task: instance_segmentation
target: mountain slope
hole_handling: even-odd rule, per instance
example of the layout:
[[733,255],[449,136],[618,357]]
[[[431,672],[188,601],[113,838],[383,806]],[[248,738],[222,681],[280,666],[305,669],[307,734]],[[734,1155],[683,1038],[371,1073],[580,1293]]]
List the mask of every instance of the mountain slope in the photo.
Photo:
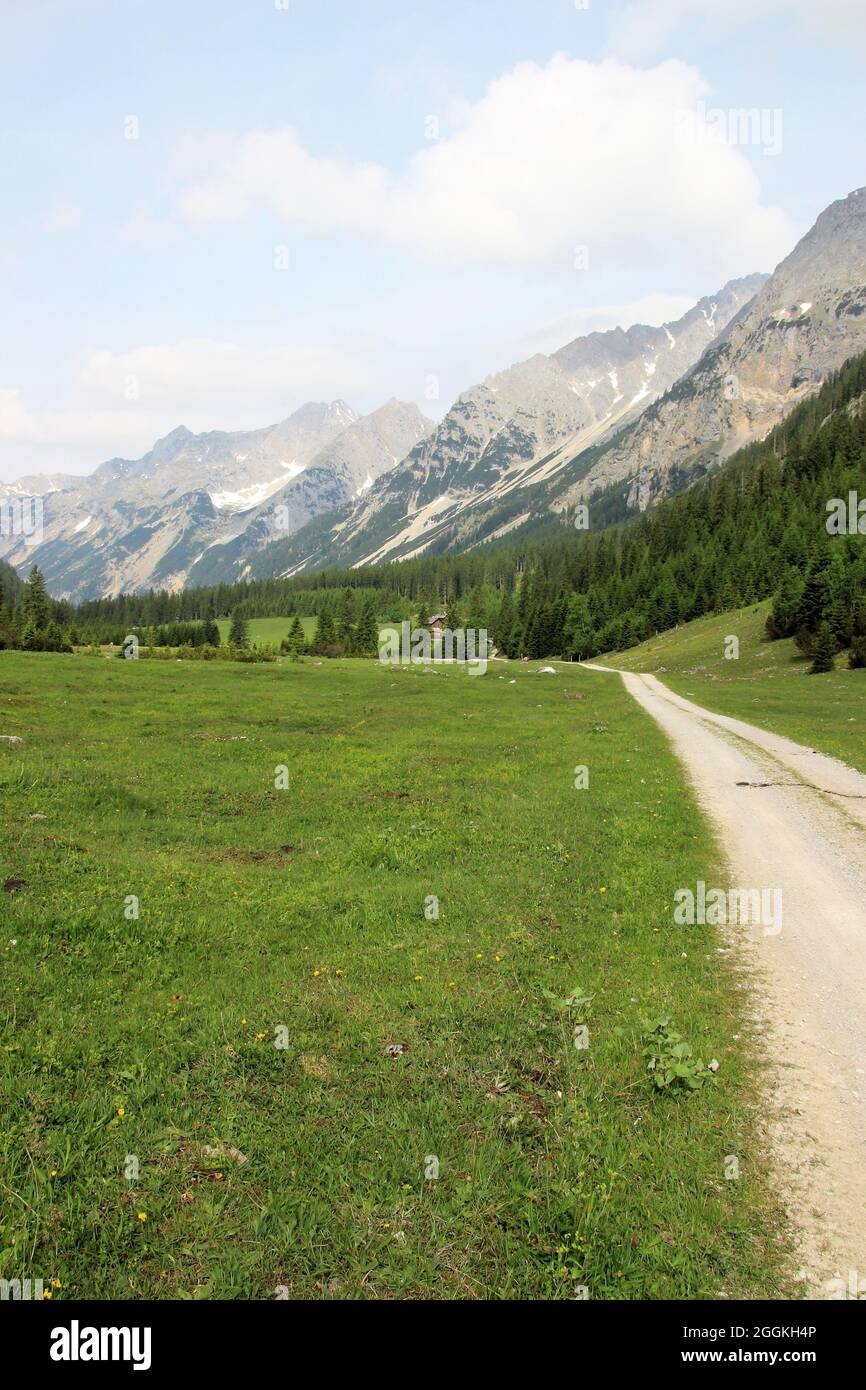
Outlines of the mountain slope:
[[[151,587],[180,588],[209,546],[234,541],[279,497],[298,524],[347,500],[419,439],[430,425],[416,408],[391,401],[365,423],[343,401],[307,404],[279,424],[261,430],[194,434],[181,425],[138,460],[111,459],[85,479],[29,480],[31,493],[44,492],[44,535],[41,544],[25,549],[17,537],[3,537],[0,550],[13,565],[39,564],[54,595],[78,599]],[[22,496],[23,480],[4,489],[7,496]],[[248,550],[263,542],[253,534]]]
[[814,393],[825,379],[847,359],[866,348],[866,188],[832,204],[769,279],[746,312],[731,323],[718,342],[665,398],[645,410],[638,422],[599,456],[576,487],[565,492],[555,504],[562,508],[613,482],[629,479],[629,501],[642,508],[681,479],[703,471],[731,455],[744,444],[763,437],[804,397]]
[[656,328],[643,325],[585,335],[550,356],[539,354],[488,379],[461,395],[432,434],[408,454],[401,464],[362,498],[304,529],[291,544],[279,542],[254,562],[254,573],[335,562],[355,564],[410,556],[429,547],[443,532],[460,541],[460,519],[467,510],[496,511],[507,498],[506,508],[519,517],[523,491],[555,477],[577,451],[606,438],[667,389],[698,359],[717,335],[759,291],[764,277],[756,275],[728,283],[716,296],[702,300],[677,322]]
[[[464,392],[434,429],[415,407],[392,401],[362,421],[342,402],[306,406],[278,425],[256,431],[194,435],[180,426],[138,461],[110,460],[89,479],[30,480],[46,500],[43,544],[26,549],[15,536],[0,540],[0,554],[20,568],[38,562],[55,594],[77,598],[160,585],[166,588],[435,554],[561,527],[578,503],[593,498],[593,528],[689,484],[747,443],[762,438],[845,361],[866,347],[866,190],[858,190],[830,206],[769,279],[756,275],[730,283],[674,323],[585,335],[551,355],[537,354]],[[21,497],[23,480],[0,494]]]
[[235,580],[248,572],[248,563],[252,555],[275,540],[291,535],[314,517],[363,495],[383,473],[389,470],[434,428],[415,406],[392,399],[375,411],[357,420],[319,451],[302,473],[272,495],[251,514],[242,532],[228,542],[212,544],[191,568],[187,582],[193,585]]
[[[287,544],[280,543],[256,558],[252,571],[260,576],[469,548],[490,540],[560,524],[578,503],[606,492],[621,510],[646,507],[653,499],[688,484],[747,443],[764,437],[798,402],[815,392],[829,375],[866,346],[866,189],[833,203],[765,283],[760,276],[725,287],[729,292],[745,285],[758,292],[732,305],[723,294],[693,310],[718,333],[699,348],[673,384],[669,375],[650,374],[643,356],[643,380],[627,403],[598,400],[601,355],[615,351],[616,335],[590,335],[545,360],[532,359],[459,398],[435,434],[360,503],[313,522]],[[555,439],[569,413],[558,409],[560,394],[532,392],[532,376],[550,386],[553,362],[570,375],[575,395],[590,390],[583,406],[587,413],[568,439]],[[494,431],[487,392],[519,375],[529,405],[513,400],[514,410]],[[651,359],[659,372],[665,359],[657,352]],[[660,331],[676,337],[674,325]]]
[[4,561],[0,561],[0,604],[5,604],[11,608],[18,600],[23,582],[17,572]]

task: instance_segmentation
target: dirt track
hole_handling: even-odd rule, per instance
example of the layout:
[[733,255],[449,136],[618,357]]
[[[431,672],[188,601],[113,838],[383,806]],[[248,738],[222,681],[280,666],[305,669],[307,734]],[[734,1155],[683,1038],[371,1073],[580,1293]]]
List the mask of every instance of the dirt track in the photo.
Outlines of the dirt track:
[[767,932],[762,924],[724,926],[732,956],[747,973],[753,1014],[767,1042],[766,1130],[780,1189],[801,1245],[800,1261],[814,1298],[827,1298],[832,1279],[860,1280],[866,1297],[866,777],[841,763],[748,724],[709,711],[671,692],[651,675],[621,674],[627,689],[668,735],[694,786],[699,801],[713,823],[729,864],[731,882],[720,887],[782,889],[782,930]]

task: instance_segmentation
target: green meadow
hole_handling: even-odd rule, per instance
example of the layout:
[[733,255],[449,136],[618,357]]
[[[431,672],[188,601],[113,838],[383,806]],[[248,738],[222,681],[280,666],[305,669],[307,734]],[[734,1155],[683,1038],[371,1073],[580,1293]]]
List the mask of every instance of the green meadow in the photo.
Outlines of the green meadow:
[[[810,662],[789,638],[769,642],[764,631],[770,601],[747,608],[703,618],[663,633],[627,651],[614,653],[599,659],[600,663],[621,669],[654,673],[675,692],[717,712],[742,719],[838,758],[866,773],[866,669],[849,670],[844,653],[837,658],[835,671],[809,676]],[[733,635],[739,638],[739,656],[735,659],[725,658],[726,638]]]
[[[675,888],[719,875],[716,849],[660,733],[615,680],[575,668],[550,678],[525,665],[493,663],[485,677],[345,660],[248,666],[0,653],[0,733],[24,740],[0,743],[3,824],[0,953],[0,1277],[42,1277],[55,1298],[652,1299],[786,1295],[781,1217],[768,1192],[757,1099],[758,1067],[737,984],[712,932],[672,924]],[[669,1089],[654,1086],[644,1036],[666,1016],[690,1046]]]
[[[254,646],[280,645],[281,641],[287,637],[294,619],[290,617],[268,617],[248,619],[248,633],[250,644]],[[310,641],[315,631],[317,622],[316,617],[302,616],[301,620],[306,640]],[[227,643],[231,625],[231,618],[217,619],[221,643]]]

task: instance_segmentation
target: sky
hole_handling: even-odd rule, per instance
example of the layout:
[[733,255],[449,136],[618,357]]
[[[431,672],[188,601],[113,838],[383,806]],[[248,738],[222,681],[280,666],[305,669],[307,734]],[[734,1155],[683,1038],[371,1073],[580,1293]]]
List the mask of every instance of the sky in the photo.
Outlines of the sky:
[[0,481],[36,472],[88,473],[107,457],[138,457],[170,429],[248,429],[281,420],[306,401],[343,399],[363,413],[396,396],[439,418],[461,391],[511,363],[597,329],[669,321],[734,277],[774,268],[827,204],[864,184],[866,0],[336,0],[0,0]]

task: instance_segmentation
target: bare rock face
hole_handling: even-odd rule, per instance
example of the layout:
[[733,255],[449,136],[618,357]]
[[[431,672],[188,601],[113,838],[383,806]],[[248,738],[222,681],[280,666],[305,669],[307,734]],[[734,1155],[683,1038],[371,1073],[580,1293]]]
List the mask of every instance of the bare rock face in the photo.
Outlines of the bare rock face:
[[745,444],[764,437],[801,400],[812,393],[847,359],[866,349],[866,188],[832,204],[771,276],[746,311],[734,319],[716,343],[665,397],[644,411],[639,421],[606,450],[561,502],[566,505],[616,480],[631,479],[630,500],[643,508],[660,494],[722,461]]
[[428,550],[466,549],[566,512],[613,484],[622,485],[629,505],[643,507],[659,496],[689,484],[744,445],[765,436],[800,400],[816,391],[829,374],[866,347],[866,189],[831,205],[771,277],[755,276],[729,284],[717,295],[702,301],[677,324],[585,336],[547,357],[539,355],[491,378],[461,396],[434,432],[361,501],[306,526],[289,546],[264,551],[258,573],[296,572],[335,563],[361,563],[416,555]]
[[227,541],[210,545],[188,572],[187,583],[194,585],[233,581],[249,574],[255,554],[267,546],[290,536],[315,518],[363,497],[380,477],[395,466],[434,426],[415,406],[392,398],[376,411],[358,419],[318,451],[305,469],[243,518],[243,530]]
[[[138,460],[111,459],[88,478],[33,478],[0,488],[0,499],[41,496],[44,514],[42,542],[25,546],[20,536],[0,537],[0,554],[21,568],[38,563],[53,594],[78,600],[151,587],[181,588],[213,546],[224,552],[250,530],[248,542],[241,548],[245,557],[273,538],[268,529],[278,515],[285,534],[364,491],[433,426],[416,408],[393,400],[368,417],[359,417],[343,401],[307,404],[277,425],[254,431],[194,434],[181,425]],[[238,578],[238,557],[233,551],[216,577]]]
[[460,395],[438,426],[380,483],[333,518],[330,532],[320,526],[298,538],[298,546],[274,551],[274,565],[291,569],[297,564],[378,562],[418,554],[446,535],[459,549],[465,513],[476,515],[537,484],[554,480],[576,454],[635,417],[684,373],[760,288],[765,277],[756,275],[729,283],[717,295],[702,300],[678,321],[661,327],[641,325],[585,335],[550,355],[538,354],[491,377]]
[[156,586],[169,588],[404,558],[435,551],[465,549],[563,514],[612,484],[639,508],[701,476],[744,445],[762,437],[849,358],[866,349],[866,188],[832,204],[769,279],[759,274],[730,282],[674,323],[587,334],[550,355],[538,354],[466,390],[435,428],[414,406],[392,401],[360,420],[343,401],[307,405],[276,426],[242,433],[173,431],[139,461],[110,460],[90,478],[27,479],[0,489],[0,499],[43,494],[45,518],[42,544],[25,547],[19,537],[0,537],[0,554],[22,570],[35,560],[56,595],[79,599]]

